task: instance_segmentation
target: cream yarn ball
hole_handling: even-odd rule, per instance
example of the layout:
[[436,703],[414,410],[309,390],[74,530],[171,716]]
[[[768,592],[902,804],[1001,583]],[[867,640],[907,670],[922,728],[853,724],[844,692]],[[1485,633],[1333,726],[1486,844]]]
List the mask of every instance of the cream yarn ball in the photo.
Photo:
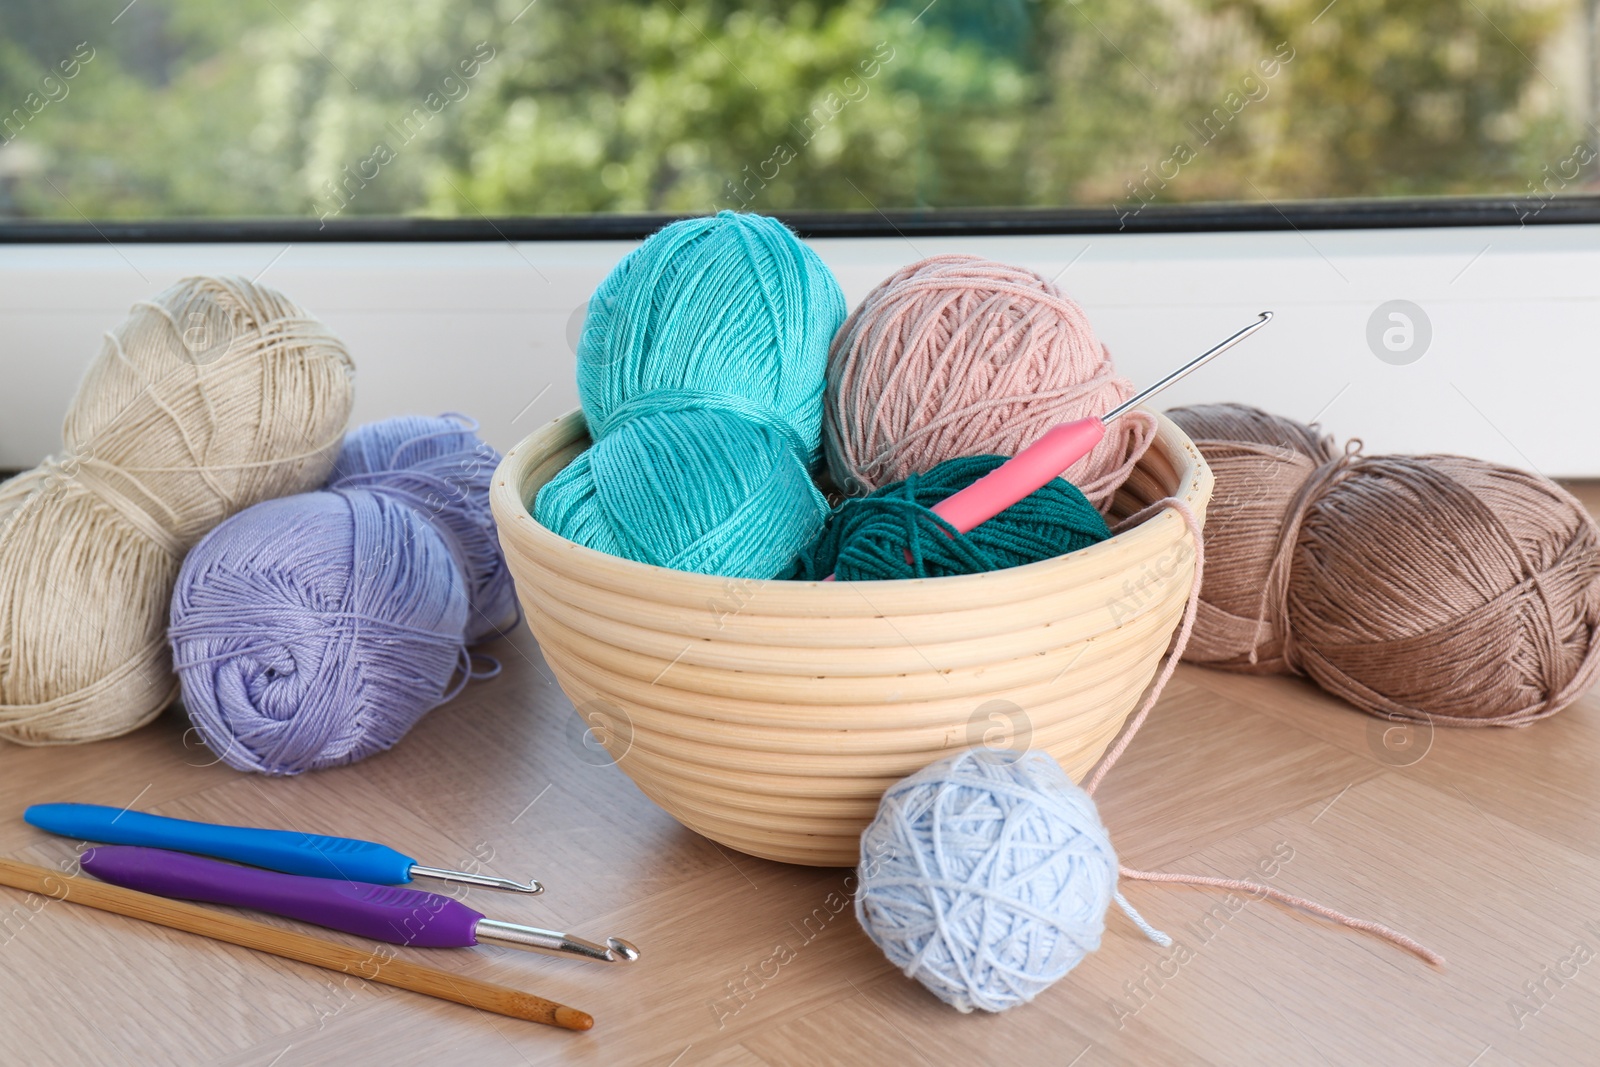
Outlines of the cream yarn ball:
[[343,345],[325,326],[279,292],[240,278],[193,277],[134,307],[90,365],[64,422],[62,454],[0,486],[0,737],[28,745],[75,743],[121,735],[151,721],[179,692],[164,634],[170,599],[184,553],[217,523],[256,502],[319,487],[332,468],[353,401],[353,364]]

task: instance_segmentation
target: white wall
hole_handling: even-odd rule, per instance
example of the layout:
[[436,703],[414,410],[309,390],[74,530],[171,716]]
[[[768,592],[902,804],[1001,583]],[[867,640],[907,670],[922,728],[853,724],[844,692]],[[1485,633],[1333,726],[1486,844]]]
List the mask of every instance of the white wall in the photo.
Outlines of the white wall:
[[[1265,331],[1171,392],[1163,404],[1235,399],[1302,419],[1320,418],[1332,433],[1365,438],[1370,451],[1455,451],[1534,468],[1553,476],[1600,476],[1600,435],[1595,429],[1600,386],[1600,226],[1238,234],[828,240],[814,244],[837,273],[852,304],[895,267],[937,252],[967,251],[1029,266],[1059,281],[1085,307],[1122,368],[1135,382],[1147,381],[1270,309],[1279,316]],[[481,419],[486,437],[501,449],[576,403],[572,377],[574,318],[594,286],[629,247],[621,243],[533,243],[529,244],[0,246],[0,468],[29,466],[58,446],[60,422],[81,370],[130,304],[193,272],[258,273],[324,318],[346,341],[359,366],[357,421],[403,412],[463,411]],[[1368,319],[1379,305],[1398,298],[1419,304],[1431,324],[1432,341],[1424,356],[1407,366],[1383,362],[1368,345]]]

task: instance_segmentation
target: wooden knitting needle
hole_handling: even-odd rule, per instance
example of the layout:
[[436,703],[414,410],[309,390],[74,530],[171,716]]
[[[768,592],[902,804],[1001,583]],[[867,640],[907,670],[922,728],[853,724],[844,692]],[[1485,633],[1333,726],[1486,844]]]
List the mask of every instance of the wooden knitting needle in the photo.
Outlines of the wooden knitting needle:
[[589,1030],[594,1020],[588,1013],[521,991],[269,925],[257,921],[12,860],[0,859],[0,884],[183,931],[519,1019],[572,1030]]

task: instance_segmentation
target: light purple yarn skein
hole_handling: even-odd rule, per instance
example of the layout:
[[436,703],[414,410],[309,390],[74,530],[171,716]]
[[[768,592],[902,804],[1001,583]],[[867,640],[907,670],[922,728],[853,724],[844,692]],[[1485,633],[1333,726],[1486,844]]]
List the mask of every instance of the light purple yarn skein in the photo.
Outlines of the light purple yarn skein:
[[348,489],[290,496],[251,507],[215,528],[184,560],[172,606],[170,636],[186,709],[207,745],[234,768],[283,776],[350,763],[392,746],[429,710],[451,697],[470,676],[464,635],[469,609],[464,579],[445,540],[405,503],[366,490]]
[[465,647],[514,627],[521,616],[489,512],[488,487],[499,455],[476,437],[470,419],[404,416],[362,426],[346,437],[328,490],[260,504],[219,525],[186,559],[173,600],[169,635],[189,715],[208,745],[233,767],[283,776],[353,762],[394,745],[428,710],[449,699],[474,675]]
[[383,492],[409,503],[430,520],[459,558],[467,581],[470,609],[466,635],[469,645],[513,630],[522,618],[512,579],[503,557],[487,497],[493,474],[501,458],[498,452],[475,436],[476,424],[462,416],[430,417],[406,415],[363,425],[347,435],[329,481],[329,488],[361,487]]

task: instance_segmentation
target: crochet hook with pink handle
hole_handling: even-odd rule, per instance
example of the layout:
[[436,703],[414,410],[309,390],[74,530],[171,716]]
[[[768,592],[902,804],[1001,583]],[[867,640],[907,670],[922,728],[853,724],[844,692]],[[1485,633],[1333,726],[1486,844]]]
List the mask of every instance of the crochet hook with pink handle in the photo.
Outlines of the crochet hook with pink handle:
[[994,470],[931,508],[933,512],[954,527],[957,533],[966,533],[1042,488],[1100,443],[1110,423],[1263,328],[1274,316],[1272,311],[1262,312],[1257,320],[1175,370],[1105,414],[1058,425]]

